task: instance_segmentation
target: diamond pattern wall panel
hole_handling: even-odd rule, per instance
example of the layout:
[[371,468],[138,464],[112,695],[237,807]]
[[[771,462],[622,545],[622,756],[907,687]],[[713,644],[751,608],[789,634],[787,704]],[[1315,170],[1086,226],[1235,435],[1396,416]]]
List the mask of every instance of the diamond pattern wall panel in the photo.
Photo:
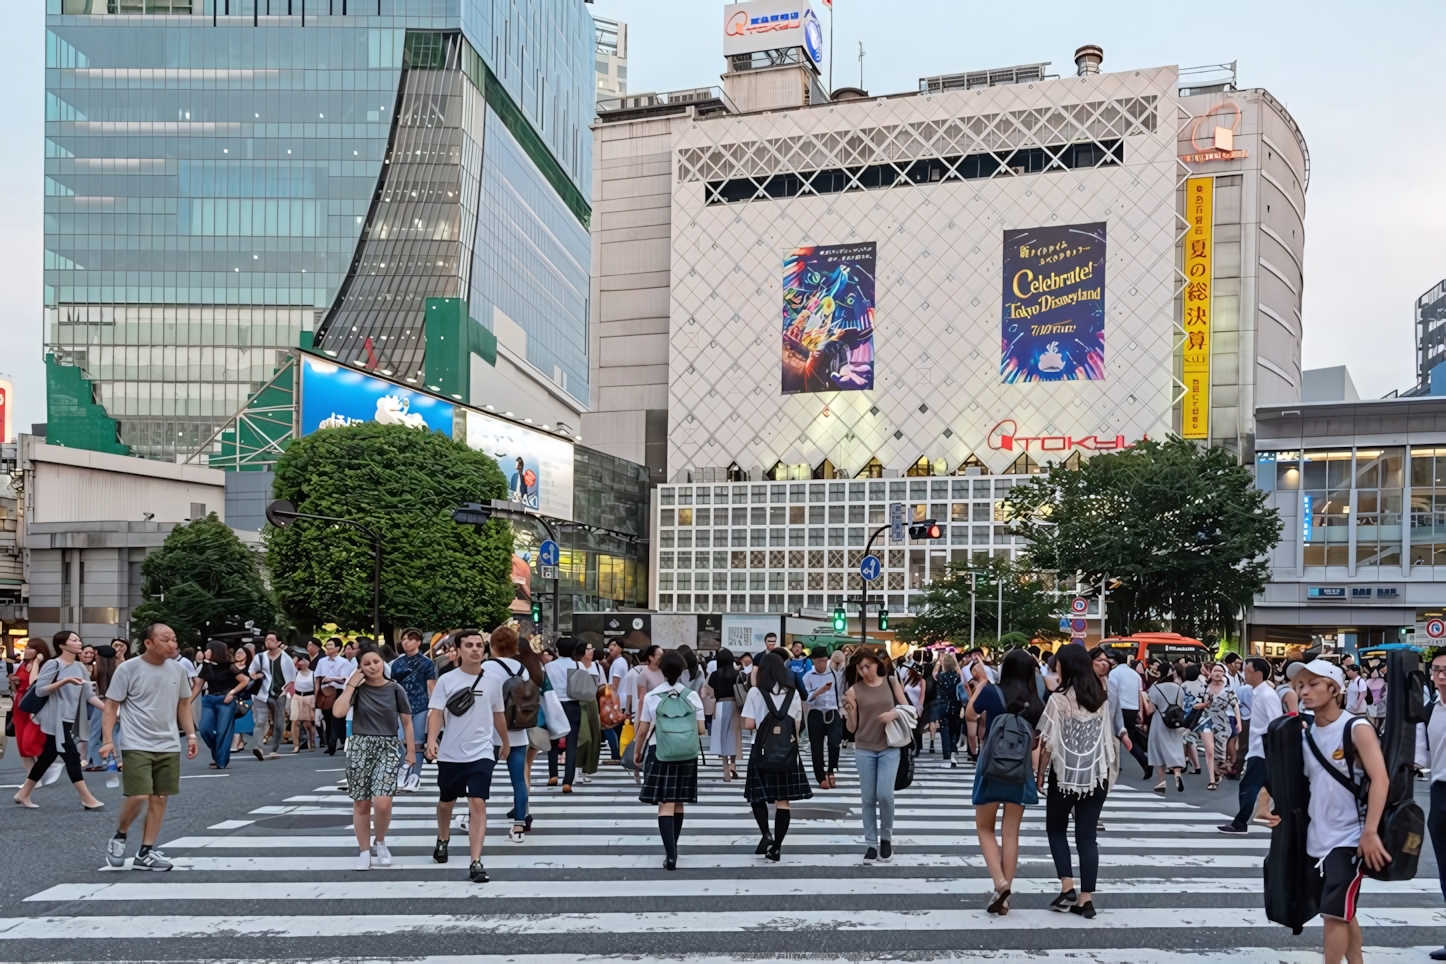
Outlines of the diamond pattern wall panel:
[[[988,445],[989,431],[1003,419],[1014,419],[1019,436],[1161,436],[1171,428],[1177,186],[1175,69],[1159,69],[965,91],[854,102],[810,109],[699,120],[678,128],[673,202],[669,471],[713,466],[770,467],[777,462],[819,464],[826,457],[840,470],[853,473],[872,457],[901,470],[923,456],[946,459],[951,471],[973,453],[999,474],[1020,454]],[[1000,376],[1002,234],[1005,229],[1106,221],[1107,225],[1105,379],[1004,384]],[[783,396],[780,383],[782,262],[795,246],[877,242],[874,390]],[[1124,163],[984,178],[708,205],[706,181],[886,163],[903,168],[912,161],[1123,139]]]

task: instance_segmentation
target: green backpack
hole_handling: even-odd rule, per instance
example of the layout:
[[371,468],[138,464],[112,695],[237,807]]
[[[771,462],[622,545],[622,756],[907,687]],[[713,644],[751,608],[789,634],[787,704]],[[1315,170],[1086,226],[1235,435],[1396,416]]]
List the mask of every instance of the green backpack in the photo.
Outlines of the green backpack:
[[655,758],[661,762],[682,762],[696,759],[700,751],[700,743],[697,731],[696,709],[684,691],[671,693],[659,701],[655,714],[656,749]]

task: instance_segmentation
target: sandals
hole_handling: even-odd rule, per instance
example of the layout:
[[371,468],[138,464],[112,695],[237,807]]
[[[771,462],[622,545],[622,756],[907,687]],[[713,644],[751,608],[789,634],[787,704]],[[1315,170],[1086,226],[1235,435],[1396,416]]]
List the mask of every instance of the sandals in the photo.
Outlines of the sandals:
[[1207,784],[1207,790],[1212,791],[1217,790],[1219,785],[1217,780],[1216,782],[1211,782]]
[[1182,774],[1177,773],[1175,776],[1176,791],[1182,793],[1184,792],[1184,783]]
[[1163,796],[1166,794],[1166,783],[1162,781],[1162,782],[1153,788],[1153,792],[1154,792]]

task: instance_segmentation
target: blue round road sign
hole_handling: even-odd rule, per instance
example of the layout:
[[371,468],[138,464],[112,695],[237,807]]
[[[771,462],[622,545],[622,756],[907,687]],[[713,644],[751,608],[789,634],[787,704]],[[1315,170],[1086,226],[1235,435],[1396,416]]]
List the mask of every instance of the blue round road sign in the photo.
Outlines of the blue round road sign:
[[539,546],[539,565],[552,567],[558,565],[559,555],[559,548],[557,542],[550,540],[546,540]]
[[867,581],[873,581],[878,579],[881,574],[882,565],[880,560],[877,556],[871,555],[866,555],[861,561],[859,570],[863,579]]

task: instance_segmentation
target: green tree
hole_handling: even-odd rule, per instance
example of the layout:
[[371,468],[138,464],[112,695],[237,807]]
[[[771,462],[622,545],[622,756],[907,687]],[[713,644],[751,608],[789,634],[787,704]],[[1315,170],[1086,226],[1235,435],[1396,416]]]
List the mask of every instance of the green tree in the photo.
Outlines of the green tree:
[[1031,567],[1056,571],[1061,584],[1072,582],[1078,572],[1084,586],[1098,587],[1104,577],[1118,581],[1108,595],[1107,616],[1110,631],[1125,634],[1154,626],[1172,625],[1177,632],[1213,641],[1231,632],[1238,614],[1262,590],[1269,577],[1268,552],[1278,543],[1283,528],[1276,511],[1265,507],[1266,494],[1255,488],[1250,473],[1223,447],[1205,449],[1176,436],[1163,441],[1146,440],[1125,451],[1097,454],[1073,470],[1058,466],[1012,490],[1005,504],[1015,532],[1024,536]]
[[[976,582],[974,601],[974,643],[980,646],[1011,648],[1022,637],[1026,643],[1031,636],[1058,636],[1058,620],[1052,613],[1057,607],[1045,593],[1047,581],[1023,565],[1000,557],[992,557],[973,566]],[[970,639],[971,601],[970,565],[951,565],[945,577],[932,581],[924,595],[924,610],[910,622],[901,626],[899,636],[908,642],[929,643],[948,640],[958,645],[967,645]],[[1004,633],[998,639],[994,638],[1002,622]]]
[[264,631],[276,625],[277,606],[261,575],[258,554],[239,540],[233,531],[213,514],[173,528],[160,548],[146,557],[141,566],[143,603],[132,613],[132,636],[139,638],[144,627],[157,621],[171,625],[181,643],[198,646],[210,635],[243,631],[248,620]]
[[[450,513],[461,504],[507,497],[504,477],[493,459],[437,432],[368,423],[321,430],[292,443],[277,464],[274,496],[293,502],[300,512],[355,520],[380,535],[383,547],[381,606],[383,626],[417,625],[427,627],[494,626],[506,619],[514,595],[511,581],[512,533],[509,524],[495,519],[480,531],[454,523]],[[284,611],[298,626],[313,627],[330,621],[347,628],[371,630],[372,622],[372,556],[370,540],[352,528],[301,519],[285,529],[266,528],[267,564]]]

